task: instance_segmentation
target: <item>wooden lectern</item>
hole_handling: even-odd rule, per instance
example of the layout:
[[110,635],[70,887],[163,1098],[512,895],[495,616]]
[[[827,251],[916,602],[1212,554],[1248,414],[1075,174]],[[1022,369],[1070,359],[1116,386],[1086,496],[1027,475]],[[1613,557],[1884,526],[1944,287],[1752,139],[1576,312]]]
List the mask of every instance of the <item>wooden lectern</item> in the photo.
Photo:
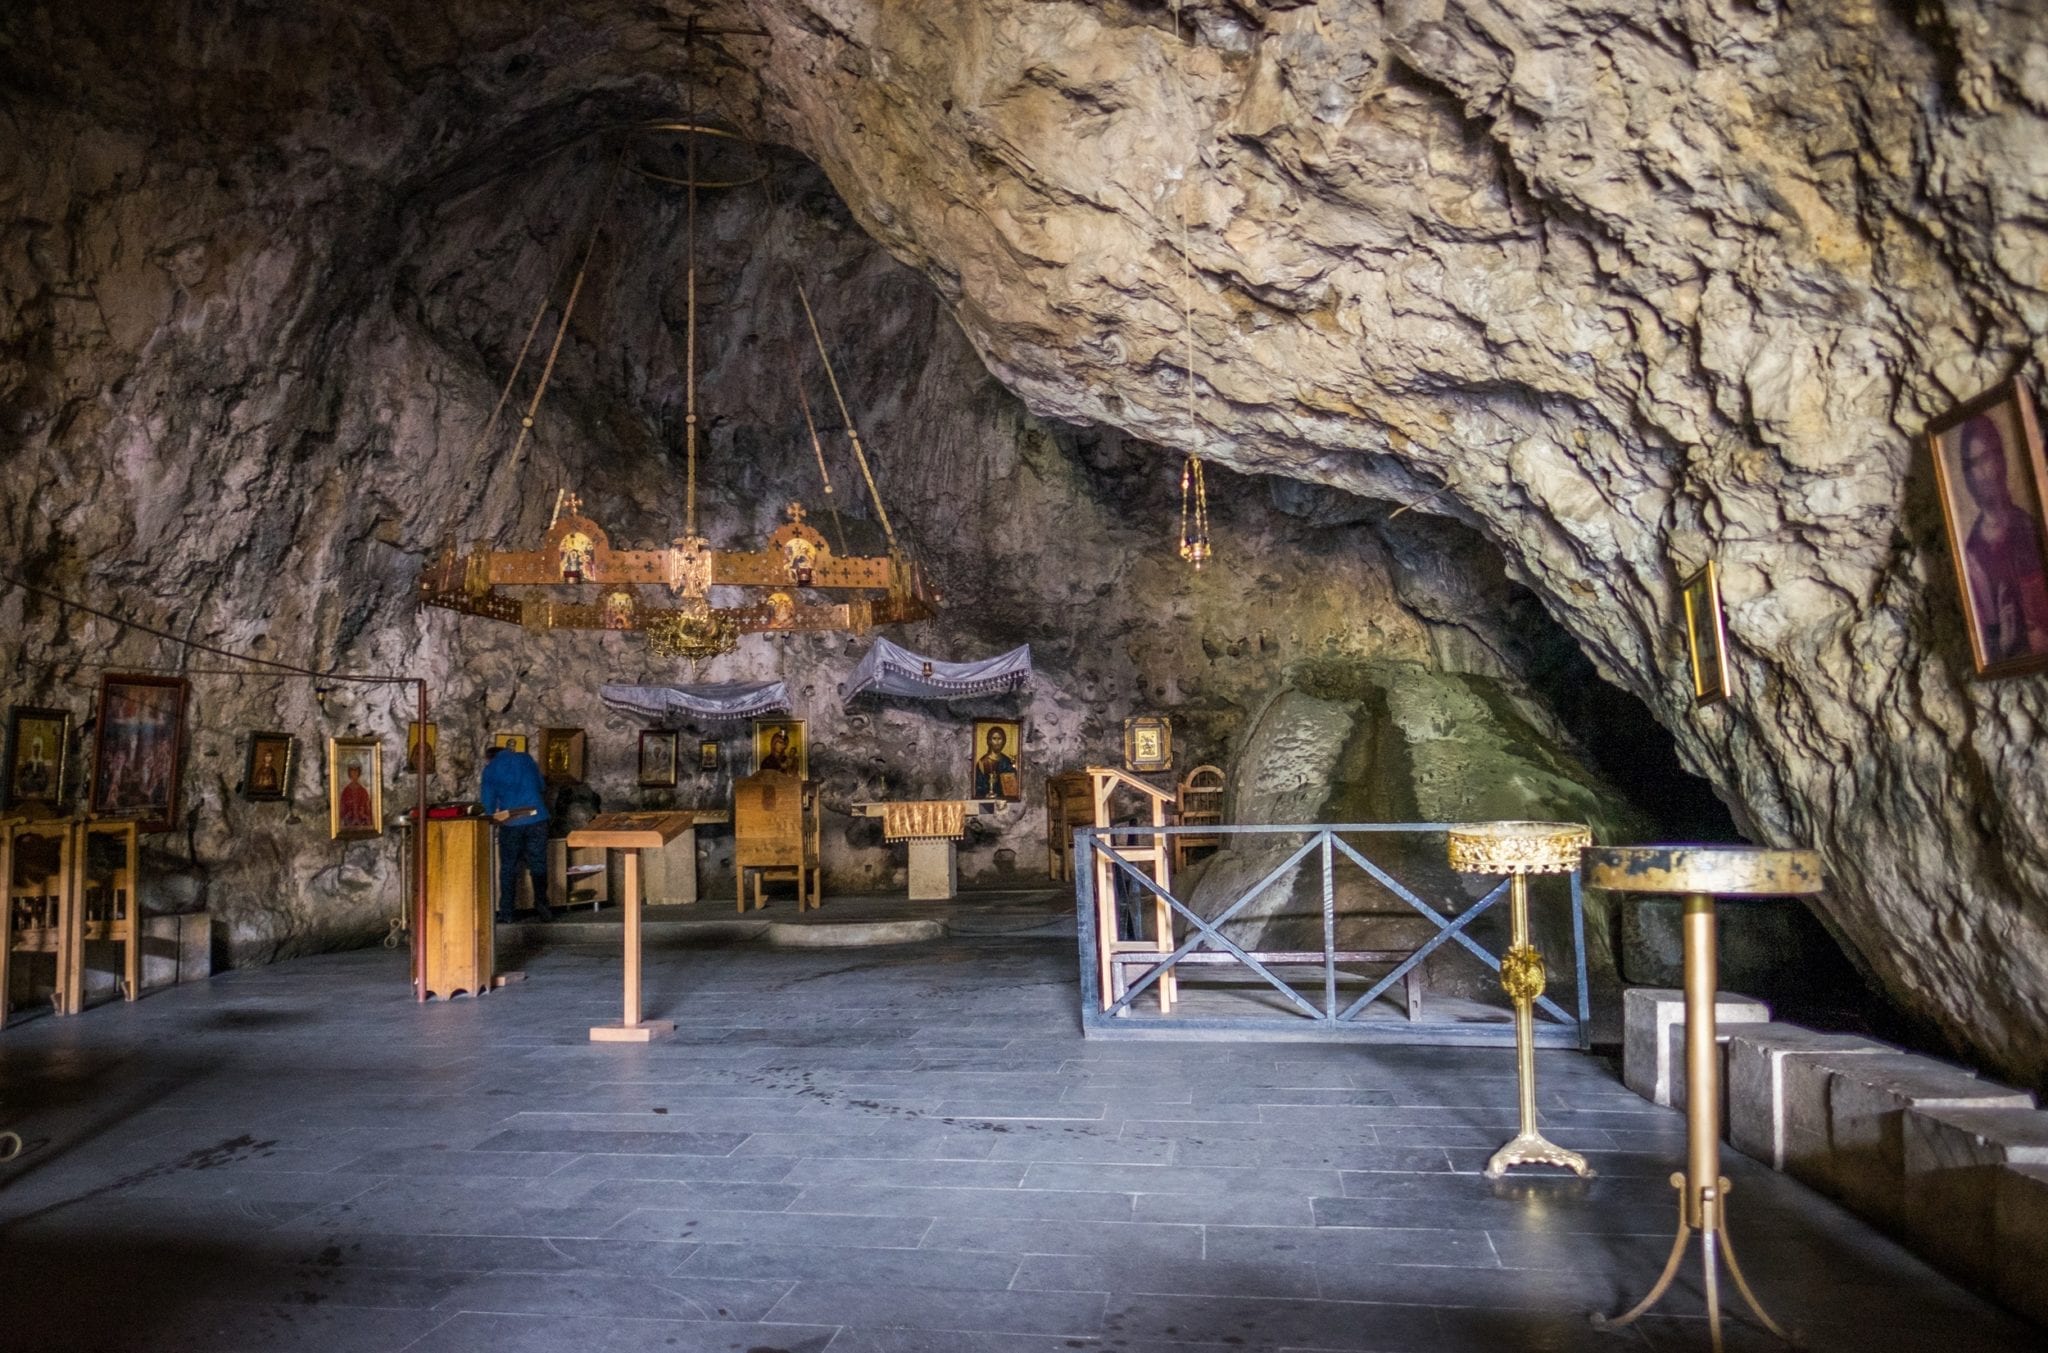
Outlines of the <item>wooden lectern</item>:
[[437,995],[447,1000],[464,993],[475,997],[491,990],[495,976],[492,823],[487,817],[428,819],[429,846],[426,908],[421,942],[424,949],[423,998]]
[[698,817],[693,811],[640,812],[601,814],[566,838],[571,848],[594,847],[624,850],[622,878],[624,972],[622,1021],[618,1024],[591,1026],[588,1037],[594,1042],[648,1042],[674,1032],[673,1021],[643,1021],[641,1014],[642,902],[639,877],[640,849],[661,848],[686,831],[692,830]]

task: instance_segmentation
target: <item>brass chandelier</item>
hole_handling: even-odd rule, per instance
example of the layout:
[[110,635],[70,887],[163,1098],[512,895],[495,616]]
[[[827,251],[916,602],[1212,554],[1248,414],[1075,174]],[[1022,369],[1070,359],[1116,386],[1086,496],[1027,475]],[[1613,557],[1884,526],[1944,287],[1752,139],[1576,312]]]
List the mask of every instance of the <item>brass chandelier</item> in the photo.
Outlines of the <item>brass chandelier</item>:
[[[505,551],[481,541],[462,551],[450,546],[423,572],[419,587],[421,604],[524,625],[533,630],[574,629],[643,632],[654,654],[701,662],[733,650],[744,633],[851,632],[927,618],[936,610],[919,570],[897,540],[804,288],[795,287],[888,549],[884,555],[852,556],[837,553],[796,500],[787,504],[784,523],[756,550],[719,550],[699,531],[697,501],[698,442],[696,197],[699,187],[729,187],[766,177],[766,167],[753,177],[700,175],[696,147],[703,137],[734,138],[732,130],[697,122],[693,110],[683,121],[659,121],[628,129],[630,137],[671,136],[684,139],[687,163],[681,176],[630,165],[642,177],[686,188],[685,461],[684,532],[664,548],[615,549],[605,528],[585,514],[579,494],[560,489],[547,531],[534,549]],[[531,429],[583,282],[602,217],[599,213],[565,303],[554,340],[512,450],[515,462]],[[792,378],[829,504],[833,489],[816,423],[798,377],[792,351]],[[497,406],[503,410],[548,304],[545,300]],[[713,599],[712,588],[728,589],[727,605]],[[732,589],[743,599],[730,605]]]

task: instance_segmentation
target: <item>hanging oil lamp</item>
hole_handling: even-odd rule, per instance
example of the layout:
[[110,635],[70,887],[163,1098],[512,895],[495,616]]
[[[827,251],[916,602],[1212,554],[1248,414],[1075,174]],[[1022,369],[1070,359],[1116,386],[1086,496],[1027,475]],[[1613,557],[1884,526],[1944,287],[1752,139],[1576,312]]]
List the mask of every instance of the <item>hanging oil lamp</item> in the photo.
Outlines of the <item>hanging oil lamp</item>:
[[1181,483],[1182,505],[1179,554],[1198,572],[1210,558],[1211,548],[1203,464],[1199,458],[1190,455],[1184,465]]

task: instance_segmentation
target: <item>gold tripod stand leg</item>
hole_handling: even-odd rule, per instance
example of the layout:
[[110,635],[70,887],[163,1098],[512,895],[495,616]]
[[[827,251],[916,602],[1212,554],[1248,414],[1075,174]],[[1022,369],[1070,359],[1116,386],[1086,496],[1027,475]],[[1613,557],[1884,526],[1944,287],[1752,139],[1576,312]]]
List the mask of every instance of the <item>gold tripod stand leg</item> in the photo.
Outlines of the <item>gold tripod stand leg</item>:
[[1670,1176],[1680,1202],[1678,1232],[1663,1271],[1647,1296],[1624,1314],[1611,1318],[1596,1313],[1593,1323],[1606,1328],[1626,1327],[1650,1310],[1670,1290],[1689,1238],[1700,1235],[1705,1297],[1712,1352],[1721,1353],[1723,1342],[1718,1268],[1724,1259],[1741,1297],[1761,1324],[1778,1338],[1791,1342],[1790,1336],[1766,1313],[1740,1270],[1727,1228],[1727,1201],[1732,1185],[1718,1174],[1719,1150],[1720,1068],[1715,1017],[1718,958],[1713,897],[1689,893],[1684,902],[1688,1171]]
[[1546,980],[1542,956],[1529,941],[1527,876],[1519,872],[1511,876],[1511,945],[1501,964],[1502,987],[1514,1005],[1518,1080],[1519,1126],[1517,1135],[1492,1155],[1485,1170],[1486,1177],[1497,1178],[1511,1167],[1528,1164],[1547,1165],[1570,1169],[1583,1178],[1595,1174],[1582,1155],[1559,1147],[1544,1137],[1536,1125],[1533,1001],[1545,990]]

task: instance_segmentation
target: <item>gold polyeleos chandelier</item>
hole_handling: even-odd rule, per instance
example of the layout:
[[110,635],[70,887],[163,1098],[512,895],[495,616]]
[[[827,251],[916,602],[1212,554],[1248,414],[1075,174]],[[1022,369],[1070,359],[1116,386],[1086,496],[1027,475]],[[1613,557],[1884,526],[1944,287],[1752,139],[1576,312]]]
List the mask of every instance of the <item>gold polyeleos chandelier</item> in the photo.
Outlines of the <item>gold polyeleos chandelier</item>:
[[[797,293],[888,549],[882,556],[844,556],[810,523],[801,502],[789,502],[783,523],[760,550],[719,550],[698,530],[698,459],[696,194],[700,187],[734,187],[766,177],[766,165],[754,176],[700,175],[696,147],[702,137],[735,138],[731,130],[698,122],[693,109],[684,120],[647,123],[628,130],[632,137],[657,135],[683,138],[687,162],[680,177],[633,163],[636,174],[686,189],[685,460],[684,532],[665,547],[620,550],[569,489],[559,490],[548,529],[536,549],[506,552],[480,541],[465,551],[450,546],[422,573],[421,603],[543,630],[578,629],[641,632],[655,655],[702,662],[733,650],[744,633],[864,632],[877,625],[912,622],[935,614],[935,602],[915,564],[897,540],[805,290],[798,282]],[[603,218],[599,213],[562,312],[554,343],[522,421],[512,458],[516,463],[551,375]],[[791,375],[829,504],[833,490],[822,442],[791,351]],[[502,411],[549,305],[545,300],[497,406]],[[741,604],[718,604],[713,587],[739,592]],[[486,442],[499,414],[496,410],[485,430]]]

